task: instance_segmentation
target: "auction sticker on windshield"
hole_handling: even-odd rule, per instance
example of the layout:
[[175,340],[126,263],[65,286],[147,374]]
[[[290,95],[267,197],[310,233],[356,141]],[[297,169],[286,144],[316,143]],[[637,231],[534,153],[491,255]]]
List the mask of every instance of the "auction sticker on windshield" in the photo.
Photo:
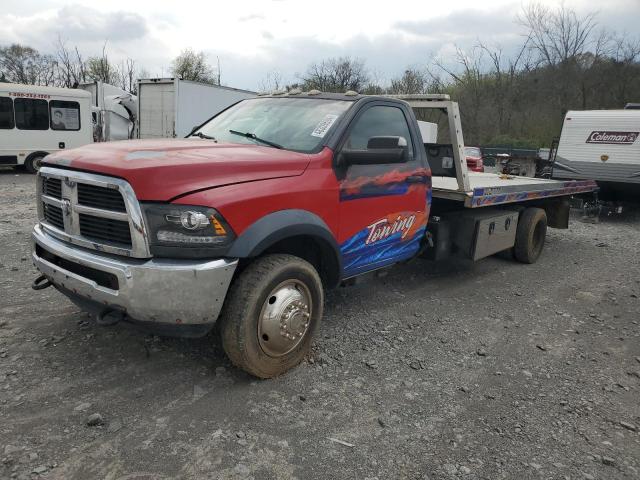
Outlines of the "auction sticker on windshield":
[[331,114],[327,114],[318,124],[314,129],[311,134],[311,136],[323,138],[333,124],[337,119],[338,115]]

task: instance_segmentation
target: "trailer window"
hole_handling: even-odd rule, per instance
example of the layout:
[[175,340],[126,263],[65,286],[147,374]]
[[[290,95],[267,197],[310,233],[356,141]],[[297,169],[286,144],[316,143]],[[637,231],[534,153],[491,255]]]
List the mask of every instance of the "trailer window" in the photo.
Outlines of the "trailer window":
[[13,99],[6,97],[0,97],[0,129],[14,129],[14,122]]
[[72,101],[68,101],[52,100],[49,105],[50,113],[51,129],[56,130],[71,130],[76,131],[80,129],[80,107],[78,102]]
[[18,129],[27,130],[49,130],[49,125],[48,104],[46,100],[36,99],[17,98],[14,102],[15,112],[15,122]]

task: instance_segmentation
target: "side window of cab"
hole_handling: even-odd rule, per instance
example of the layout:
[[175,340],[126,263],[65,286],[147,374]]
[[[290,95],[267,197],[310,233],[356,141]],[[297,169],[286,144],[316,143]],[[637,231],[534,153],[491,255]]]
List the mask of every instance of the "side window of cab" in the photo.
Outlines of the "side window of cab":
[[367,149],[369,139],[373,137],[382,137],[387,136],[402,137],[406,140],[408,149],[408,161],[414,160],[414,149],[412,144],[412,140],[409,128],[405,115],[401,108],[393,106],[380,105],[376,105],[366,109],[356,120],[347,137],[344,147],[349,149],[362,150]]

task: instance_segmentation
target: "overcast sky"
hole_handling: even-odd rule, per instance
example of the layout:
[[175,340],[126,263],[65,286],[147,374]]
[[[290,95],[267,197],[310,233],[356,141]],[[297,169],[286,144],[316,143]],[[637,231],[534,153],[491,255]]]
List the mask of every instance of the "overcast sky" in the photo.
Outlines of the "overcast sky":
[[[523,3],[511,0],[455,0],[447,2],[395,0],[387,2],[265,0],[225,2],[209,1],[117,0],[64,2],[45,0],[3,0],[0,15],[0,45],[16,42],[32,46],[43,52],[51,51],[59,33],[69,46],[77,45],[85,55],[99,54],[106,39],[110,59],[133,58],[153,76],[168,76],[172,58],[186,48],[205,51],[212,65],[220,58],[222,83],[239,88],[257,89],[268,73],[279,72],[285,81],[293,81],[310,63],[327,57],[346,55],[363,59],[369,70],[383,82],[400,73],[405,67],[426,65],[433,56],[449,60],[456,44],[466,49],[480,39],[492,45],[498,45],[509,51],[522,41],[522,29],[514,20]],[[566,0],[565,4],[582,14],[599,9],[598,22],[602,27],[640,37],[640,0]],[[558,6],[559,0],[541,0],[545,5]]]

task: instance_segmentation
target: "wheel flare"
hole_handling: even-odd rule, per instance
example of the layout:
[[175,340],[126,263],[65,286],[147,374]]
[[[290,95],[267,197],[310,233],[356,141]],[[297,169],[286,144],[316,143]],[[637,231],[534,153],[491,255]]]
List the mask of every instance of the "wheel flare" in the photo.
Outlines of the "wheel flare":
[[309,329],[312,307],[311,295],[309,290],[300,280],[288,280],[276,286],[267,297],[262,308],[258,322],[258,341],[264,353],[272,357],[279,357],[285,355],[295,349],[302,341]]

